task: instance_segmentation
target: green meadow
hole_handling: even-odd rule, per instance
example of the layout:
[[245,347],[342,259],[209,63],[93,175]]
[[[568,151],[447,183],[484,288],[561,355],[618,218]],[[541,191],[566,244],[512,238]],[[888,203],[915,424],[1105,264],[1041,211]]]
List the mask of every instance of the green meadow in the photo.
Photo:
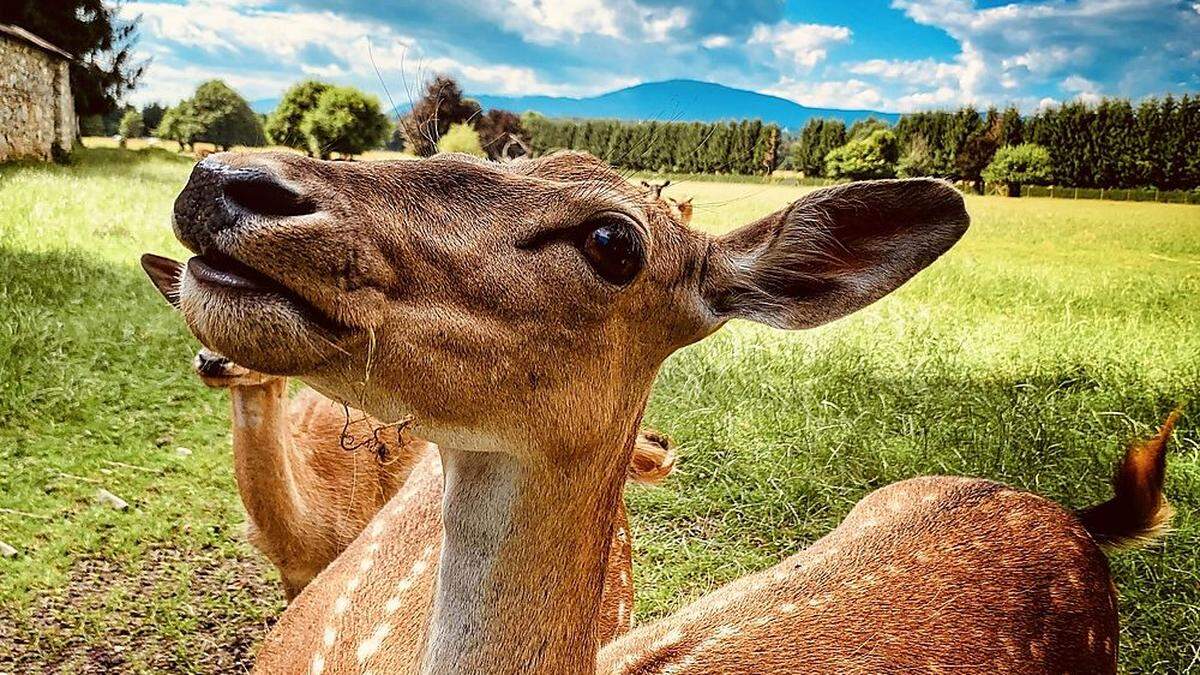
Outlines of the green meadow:
[[[1173,533],[1158,545],[1112,557],[1122,611],[1121,665],[1125,672],[1183,672],[1200,665],[1200,400],[1200,205],[967,197],[973,225],[960,245],[902,289],[858,314],[813,331],[788,333],[740,322],[669,359],[653,391],[646,422],[676,440],[680,470],[661,488],[630,488],[639,621],[659,617],[721,583],[769,565],[828,532],[868,491],[919,474],[984,475],[1078,507],[1106,499],[1113,465],[1129,440],[1149,434],[1175,405],[1186,407],[1169,456],[1167,492],[1176,509]],[[233,482],[225,392],[205,389],[189,369],[197,344],[146,280],[136,260],[143,251],[183,255],[169,228],[170,207],[192,161],[161,149],[80,151],[72,165],[0,165],[0,539],[18,549],[16,557],[0,558],[0,672],[241,672],[284,603],[272,568],[242,539],[242,510]],[[785,205],[810,189],[757,183],[682,181],[665,194],[696,199],[695,225],[714,232],[728,230]],[[120,511],[96,499],[104,488],[130,504]]]

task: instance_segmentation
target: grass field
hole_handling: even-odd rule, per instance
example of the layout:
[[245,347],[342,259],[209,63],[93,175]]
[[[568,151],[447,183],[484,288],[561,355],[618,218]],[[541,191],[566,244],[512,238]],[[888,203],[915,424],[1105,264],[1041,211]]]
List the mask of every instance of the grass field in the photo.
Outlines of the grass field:
[[[648,423],[673,435],[683,455],[681,472],[663,488],[631,490],[640,619],[656,617],[724,581],[767,565],[827,532],[868,491],[901,478],[930,473],[990,476],[1080,507],[1107,498],[1110,469],[1127,439],[1147,434],[1176,403],[1189,401],[1200,388],[1200,206],[968,198],[974,224],[960,246],[899,292],[853,317],[814,331],[790,334],[740,323],[669,360],[651,398]],[[233,485],[225,395],[204,389],[188,369],[196,344],[145,279],[136,262],[141,251],[181,254],[168,229],[169,206],[189,171],[189,160],[167,152],[96,149],[79,154],[75,166],[0,166],[0,537],[21,552],[0,561],[0,672],[78,671],[240,671],[283,602],[268,566],[240,539],[241,508]],[[1177,508],[1176,531],[1162,544],[1112,559],[1123,611],[1122,668],[1129,672],[1182,672],[1200,664],[1200,439],[1193,402],[1171,446],[1168,493]],[[669,195],[695,195],[697,225],[718,232],[793,201],[801,190],[770,185],[697,182],[671,186]],[[129,511],[117,511],[95,500],[102,487],[129,501]]]
[[[155,138],[134,138],[127,140],[126,148],[130,150],[162,149],[174,153],[183,153],[183,147],[178,142],[162,140]],[[376,160],[413,159],[414,155],[386,150],[370,150],[354,158],[361,160]],[[82,141],[85,146],[90,149],[116,149],[120,146],[118,141],[110,137],[85,137]],[[238,151],[263,152],[268,151],[283,151],[296,152],[295,150],[281,146],[254,147],[236,146],[231,150]],[[213,152],[218,149],[211,143],[198,142],[193,145],[193,152]]]

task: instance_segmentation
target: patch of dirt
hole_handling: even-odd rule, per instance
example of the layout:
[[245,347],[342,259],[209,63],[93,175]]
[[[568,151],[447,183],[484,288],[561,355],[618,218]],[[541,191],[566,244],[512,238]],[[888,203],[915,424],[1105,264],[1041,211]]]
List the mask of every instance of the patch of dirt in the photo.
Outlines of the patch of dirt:
[[249,671],[256,647],[284,606],[282,593],[268,563],[249,549],[232,553],[211,549],[185,550],[152,547],[132,572],[127,565],[101,558],[80,559],[73,567],[66,587],[35,599],[31,613],[18,616],[0,609],[0,673],[237,673]]

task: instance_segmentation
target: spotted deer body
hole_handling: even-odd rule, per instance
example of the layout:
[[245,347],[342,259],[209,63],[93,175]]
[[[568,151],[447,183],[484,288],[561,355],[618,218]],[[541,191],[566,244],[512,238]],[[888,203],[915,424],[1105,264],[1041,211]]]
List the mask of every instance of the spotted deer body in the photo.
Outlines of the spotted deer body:
[[923,477],[891,485],[865,497],[836,529],[803,551],[773,567],[740,580],[685,607],[672,616],[639,629],[602,648],[597,664],[600,673],[765,673],[995,672],[1082,673],[1114,672],[1118,631],[1114,594],[1105,557],[1073,514],[1044,498],[988,481],[963,478]]
[[[848,614],[905,597],[916,573],[893,577],[857,557],[902,554],[947,560],[933,540],[945,536],[956,549],[979,539],[946,514],[981,513],[1006,490],[940,482],[927,506],[921,496],[907,512],[876,516],[892,544],[851,545],[860,528],[841,530],[805,554],[813,569],[738,581],[700,601],[702,606],[735,608],[672,616],[600,651],[597,615],[624,483],[647,394],[665,357],[739,317],[790,330],[816,326],[853,312],[894,290],[949,249],[964,233],[968,221],[960,194],[939,180],[875,181],[828,187],[728,234],[713,236],[682,226],[667,206],[586,154],[563,153],[500,165],[452,154],[415,162],[335,164],[286,155],[214,155],[199,165],[175,204],[175,233],[195,253],[180,283],[179,304],[192,332],[204,343],[258,369],[301,376],[320,390],[388,420],[412,416],[422,435],[438,445],[444,476],[441,545],[433,566],[433,548],[390,550],[388,541],[405,537],[385,507],[354,544],[313,582],[275,627],[259,669],[265,672],[585,673],[644,665],[644,672],[802,671],[803,653],[832,654],[827,669],[854,668],[861,650],[920,653],[932,660],[1001,668],[1003,645],[969,656],[951,633],[916,633],[930,640],[844,652],[842,636],[806,626],[812,645],[768,628],[775,613],[843,598],[813,594],[815,578],[842,585],[822,593],[850,593],[849,577],[879,573]],[[1116,625],[1110,587],[1090,582],[1092,572],[1108,578],[1098,554],[1079,538],[1081,522],[1044,500],[1021,504],[1037,522],[1012,531],[990,520],[989,535],[1015,532],[1005,544],[1040,560],[1047,550],[1085,547],[1076,558],[1038,578],[1046,593],[1075,574],[1087,582],[1078,609],[1097,627]],[[981,627],[997,614],[982,601],[966,602],[962,583],[996,571],[982,552],[955,575],[921,578],[930,606],[908,605],[927,620]],[[418,660],[397,636],[395,592],[409,592],[415,573],[433,588]],[[1108,670],[1113,657],[1100,640],[1078,659]],[[908,640],[876,614],[878,635]],[[1160,494],[1161,482],[1135,481],[1136,490]],[[735,639],[765,621],[753,645]],[[661,653],[674,641],[691,647],[687,654]],[[1144,503],[1119,486],[1118,504]],[[1076,608],[1049,604],[1053,611],[1076,616]],[[997,645],[1008,624],[991,628]]]

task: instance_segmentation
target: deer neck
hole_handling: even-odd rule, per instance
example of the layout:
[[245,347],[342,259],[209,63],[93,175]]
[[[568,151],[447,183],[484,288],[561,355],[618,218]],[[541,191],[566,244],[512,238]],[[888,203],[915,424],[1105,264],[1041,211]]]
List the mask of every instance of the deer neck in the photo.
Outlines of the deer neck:
[[624,474],[634,438],[614,439],[611,452],[580,453],[584,460],[558,465],[501,452],[474,452],[442,447],[445,482],[443,509],[445,528],[434,607],[423,665],[425,674],[468,672],[511,673],[593,673],[598,646],[597,619],[614,518],[620,501]]
[[282,378],[274,378],[264,384],[231,387],[234,467],[238,489],[245,508],[256,528],[271,541],[285,542],[300,536],[299,522],[306,505],[301,487],[305,482],[302,473],[308,468],[302,458],[297,457],[288,415],[287,380]]

